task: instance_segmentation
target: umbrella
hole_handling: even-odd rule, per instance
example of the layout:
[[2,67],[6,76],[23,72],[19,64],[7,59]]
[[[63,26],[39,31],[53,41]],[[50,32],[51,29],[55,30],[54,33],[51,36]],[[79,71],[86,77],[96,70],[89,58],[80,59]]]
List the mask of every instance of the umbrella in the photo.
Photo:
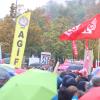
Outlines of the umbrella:
[[85,96],[84,94],[79,100],[100,100],[100,87],[95,87],[91,88],[86,94],[85,92]]
[[13,69],[9,67],[8,68],[6,64],[0,64],[0,87],[2,87],[6,82],[7,81],[13,76],[15,75],[15,73],[14,69]]
[[32,69],[30,70],[29,70],[19,75],[17,75],[9,80],[5,85],[2,89],[1,87],[0,94],[0,100],[51,100],[52,97],[56,94],[57,90],[56,77],[57,79],[56,74],[49,72],[38,70]]
[[0,69],[4,69],[10,76],[14,76],[15,74],[15,69],[12,68],[15,67],[9,64],[0,64]]
[[8,72],[4,69],[1,69],[0,67],[0,87],[2,87],[10,77]]

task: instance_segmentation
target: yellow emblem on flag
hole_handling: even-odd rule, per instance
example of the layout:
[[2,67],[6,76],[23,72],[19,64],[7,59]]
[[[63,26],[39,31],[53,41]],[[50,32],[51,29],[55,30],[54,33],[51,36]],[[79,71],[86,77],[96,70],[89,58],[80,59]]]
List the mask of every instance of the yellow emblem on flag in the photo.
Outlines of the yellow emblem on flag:
[[26,42],[27,34],[28,29],[30,20],[31,13],[29,12],[27,12],[23,14],[18,17],[16,21],[16,25],[14,37],[12,49],[11,55],[10,64],[15,66],[16,68],[20,68],[22,63],[24,52]]

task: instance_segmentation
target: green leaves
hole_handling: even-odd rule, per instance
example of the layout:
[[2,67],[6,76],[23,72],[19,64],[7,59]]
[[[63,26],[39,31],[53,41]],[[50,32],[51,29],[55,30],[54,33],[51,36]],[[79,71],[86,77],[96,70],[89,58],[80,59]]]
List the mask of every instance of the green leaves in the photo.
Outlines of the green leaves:
[[11,17],[7,16],[3,19],[5,20],[1,20],[0,23],[0,42],[2,43],[2,47],[5,53],[6,52],[10,52],[12,47],[12,43],[14,34],[15,24]]
[[[92,0],[92,3],[85,1],[83,2],[85,3],[81,3],[76,0],[76,1],[74,0],[73,3],[66,4],[66,6],[61,5],[56,3],[57,2],[50,1],[46,6],[39,8],[36,9],[32,11],[31,10],[32,14],[29,29],[27,38],[25,54],[32,55],[30,54],[41,55],[39,54],[43,51],[46,51],[51,52],[54,58],[57,59],[72,58],[72,50],[71,41],[65,41],[63,42],[59,40],[59,36],[60,34],[78,24],[79,24],[85,20],[100,12],[100,2],[98,5],[94,5],[93,2],[95,0]],[[15,27],[15,23],[12,19],[11,17],[7,16],[4,19],[0,20],[0,42],[4,43],[5,44],[3,48],[8,52],[11,52],[12,45],[14,33]],[[84,56],[85,41],[77,41],[77,45],[79,56],[79,58],[83,58]],[[94,53],[96,56],[97,58],[97,39],[95,42],[95,40],[93,41],[89,41],[89,48],[94,49]]]

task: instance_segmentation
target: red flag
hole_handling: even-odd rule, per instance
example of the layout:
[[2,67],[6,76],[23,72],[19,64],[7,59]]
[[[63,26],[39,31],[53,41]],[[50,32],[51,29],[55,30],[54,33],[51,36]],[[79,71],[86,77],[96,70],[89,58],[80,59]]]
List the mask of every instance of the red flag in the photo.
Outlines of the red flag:
[[70,29],[67,31],[66,31],[60,35],[60,40],[73,40],[88,39],[95,39],[100,38],[100,14],[97,14],[97,15],[90,19],[84,22],[83,23],[76,26],[71,29]]

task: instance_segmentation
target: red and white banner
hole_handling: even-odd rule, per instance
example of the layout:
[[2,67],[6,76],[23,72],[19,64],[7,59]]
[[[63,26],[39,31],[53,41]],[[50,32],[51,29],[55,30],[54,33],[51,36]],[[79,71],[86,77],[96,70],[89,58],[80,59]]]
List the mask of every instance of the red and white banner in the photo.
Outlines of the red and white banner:
[[93,66],[93,61],[94,57],[93,54],[93,50],[85,50],[84,61],[84,68],[87,69],[88,73],[90,73]]
[[90,19],[84,22],[83,23],[76,26],[71,29],[70,29],[67,31],[66,31],[60,35],[60,40],[64,41],[65,40],[73,40],[88,39],[95,39],[100,38],[100,14],[97,14],[97,15]]

